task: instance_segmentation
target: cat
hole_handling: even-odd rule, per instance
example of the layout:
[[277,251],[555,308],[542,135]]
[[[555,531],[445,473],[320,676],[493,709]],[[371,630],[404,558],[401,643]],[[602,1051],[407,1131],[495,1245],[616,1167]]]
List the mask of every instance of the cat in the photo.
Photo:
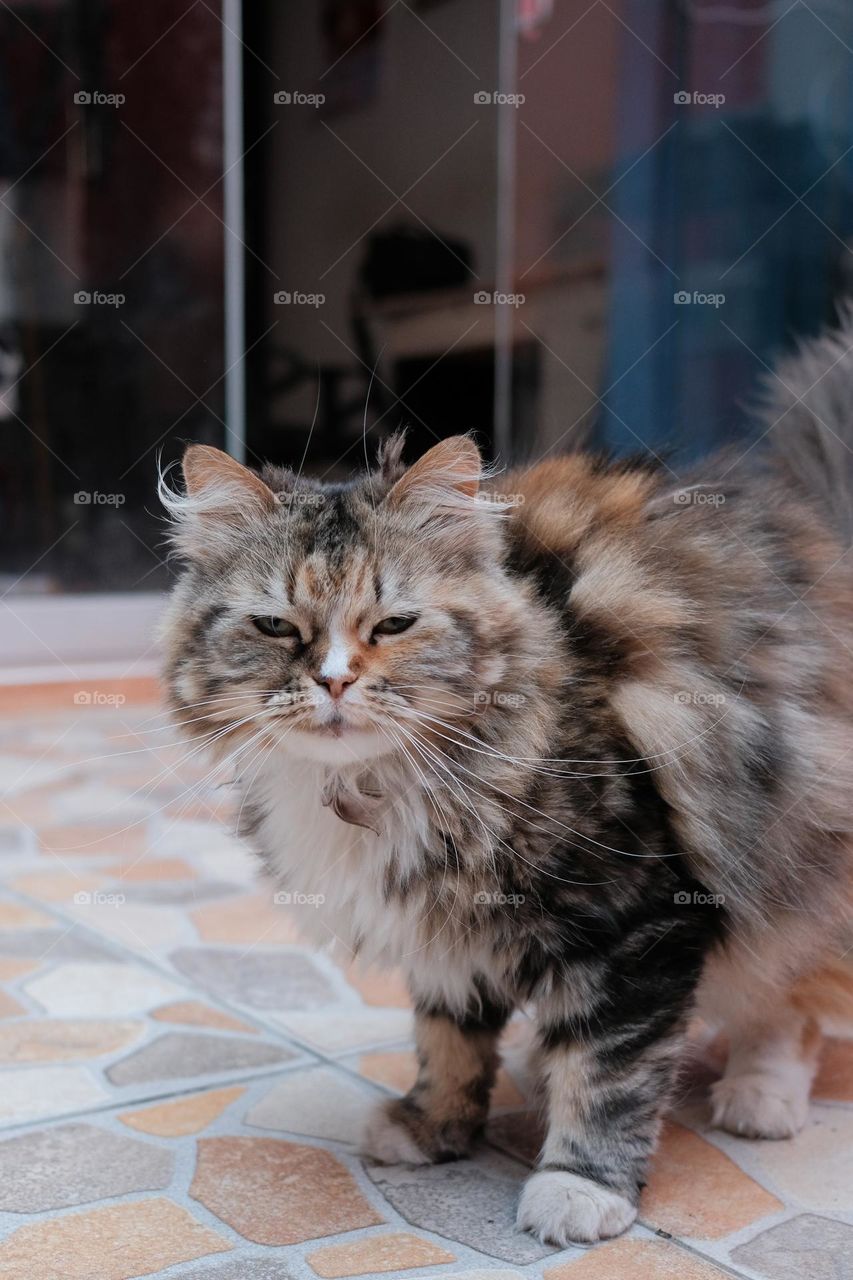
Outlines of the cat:
[[853,882],[853,562],[850,557],[853,480],[853,322],[807,348],[780,369],[780,394],[767,406],[761,464],[749,469],[721,456],[678,478],[667,465],[571,454],[491,477],[470,437],[445,438],[406,468],[399,435],[383,445],[376,467],[347,483],[326,484],[269,466],[258,474],[210,446],[190,446],[183,457],[183,489],[160,483],[183,566],[165,622],[166,676],[174,718],[240,771],[241,829],[283,891],[321,905],[298,916],[319,944],[336,938],[346,955],[403,968],[413,999],[419,1072],[409,1094],[380,1106],[367,1122],[365,1153],[379,1162],[425,1163],[463,1156],[483,1128],[498,1061],[496,1043],[514,1009],[534,1009],[548,1136],[519,1201],[518,1226],[559,1247],[616,1236],[631,1225],[694,1013],[725,1029],[730,1046],[727,1070],[712,1089],[712,1122],[736,1134],[783,1139],[804,1125],[820,1040],[818,1016],[850,1005],[851,981],[842,961]]

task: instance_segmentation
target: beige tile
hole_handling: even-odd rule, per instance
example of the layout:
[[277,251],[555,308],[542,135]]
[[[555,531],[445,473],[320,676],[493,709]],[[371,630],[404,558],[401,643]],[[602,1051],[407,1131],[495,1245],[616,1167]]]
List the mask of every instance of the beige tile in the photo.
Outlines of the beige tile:
[[347,981],[357,989],[365,1003],[373,1006],[405,1008],[411,1007],[411,999],[404,980],[397,970],[388,972],[375,968],[365,968],[354,962],[343,971]]
[[119,1118],[127,1125],[139,1131],[165,1137],[182,1137],[200,1132],[222,1113],[228,1106],[245,1092],[245,1087],[234,1086],[181,1098],[137,1111],[122,1113]]
[[4,990],[0,989],[0,1019],[20,1016],[28,1012],[24,1007],[7,992]]
[[147,847],[147,821],[123,822],[119,819],[112,823],[70,823],[41,828],[38,833],[42,853],[59,855],[64,858],[73,857],[92,857],[106,854],[113,855],[121,853],[132,857],[142,855]]
[[0,929],[23,929],[53,927],[55,923],[53,918],[34,908],[13,902],[1,901],[0,906]]
[[597,1246],[584,1257],[546,1269],[543,1280],[725,1280],[728,1275],[713,1265],[672,1244],[648,1240],[622,1239]]
[[160,1021],[184,1025],[201,1026],[249,1034],[258,1034],[258,1029],[239,1019],[198,1001],[187,1000],[164,1005],[151,1012],[150,1016]]
[[424,1267],[454,1262],[454,1255],[430,1241],[412,1234],[402,1232],[364,1238],[356,1241],[325,1247],[307,1255],[307,1261],[316,1274],[326,1280]]
[[82,694],[101,695],[105,694],[120,695],[124,700],[121,706],[142,706],[159,703],[162,697],[159,682],[147,677],[134,677],[118,680],[100,680],[95,684],[80,681],[58,682],[24,685],[0,685],[0,716],[41,713],[46,711],[71,712],[80,705],[74,698]]
[[751,1159],[759,1170],[765,1173],[782,1194],[809,1209],[830,1214],[848,1212],[851,1206],[851,1160],[853,1148],[853,1110],[847,1107],[825,1107],[813,1105],[807,1126],[792,1139],[774,1142],[748,1143],[744,1140],[733,1139],[736,1146],[748,1145]]
[[24,1022],[16,1022],[0,1028],[0,1065],[47,1062],[68,1062],[91,1059],[113,1053],[136,1042],[146,1030],[143,1022],[129,1020],[31,1020]]
[[9,957],[0,957],[0,981],[11,981],[19,977],[33,972],[38,968],[38,964],[32,961]]
[[251,945],[292,944],[300,941],[300,936],[289,912],[285,908],[275,906],[270,893],[262,892],[238,897],[224,902],[218,901],[197,909],[190,913],[200,938],[205,941]]
[[[380,1224],[384,1220],[368,1202],[347,1170],[327,1151],[279,1140],[262,1138],[226,1137],[201,1139],[198,1143],[197,1169],[189,1193],[248,1240],[265,1245],[285,1245]],[[283,1189],[286,1189],[286,1213],[283,1209]]]
[[696,1134],[674,1123],[665,1124],[660,1146],[652,1161],[648,1183],[640,1202],[640,1216],[643,1221],[674,1235],[708,1239],[723,1237],[783,1208],[782,1203],[741,1170],[728,1156]]
[[112,865],[104,870],[110,875],[116,878],[132,882],[142,882],[196,878],[197,874],[194,868],[186,861],[178,858],[145,856],[141,858]]
[[97,1208],[51,1220],[35,1222],[16,1229],[0,1246],[0,1276],[5,1280],[124,1280],[157,1272],[181,1262],[231,1251],[230,1243],[170,1200],[159,1197],[141,1201]]
[[94,892],[103,886],[106,878],[102,875],[92,875],[82,872],[78,875],[69,872],[57,871],[42,871],[18,876],[11,883],[13,888],[47,902],[64,903],[72,903],[77,892]]

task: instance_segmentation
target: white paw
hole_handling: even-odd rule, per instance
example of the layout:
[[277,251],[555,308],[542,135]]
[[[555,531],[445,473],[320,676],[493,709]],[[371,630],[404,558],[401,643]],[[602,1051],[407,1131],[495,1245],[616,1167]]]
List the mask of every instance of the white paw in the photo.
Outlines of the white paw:
[[802,1129],[808,1117],[809,1097],[808,1089],[799,1081],[786,1081],[773,1075],[756,1072],[722,1079],[712,1086],[711,1092],[713,1124],[733,1134],[758,1138],[779,1139],[791,1137]]
[[545,1243],[566,1247],[572,1243],[591,1243],[621,1234],[633,1223],[637,1214],[636,1206],[619,1194],[586,1178],[564,1171],[542,1171],[531,1176],[524,1187],[519,1206],[517,1224],[519,1229],[529,1231]]
[[375,1107],[368,1120],[361,1145],[362,1153],[379,1162],[386,1165],[403,1164],[421,1165],[431,1163],[430,1158],[419,1148],[408,1130],[390,1117],[387,1110],[387,1104],[381,1103]]

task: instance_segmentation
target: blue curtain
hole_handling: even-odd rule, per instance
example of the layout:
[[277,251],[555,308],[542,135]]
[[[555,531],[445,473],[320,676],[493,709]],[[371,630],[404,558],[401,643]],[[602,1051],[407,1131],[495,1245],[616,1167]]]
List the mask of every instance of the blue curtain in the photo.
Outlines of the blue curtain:
[[[771,25],[783,9],[776,6],[675,0],[626,0],[622,58],[616,186],[607,200],[612,211],[610,335],[601,430],[603,442],[619,454],[649,448],[685,461],[751,431],[749,411],[768,365],[800,335],[814,333],[833,317],[835,301],[853,276],[853,256],[844,242],[853,234],[853,130],[851,100],[853,5],[812,0],[825,25],[803,7]],[[696,20],[704,12],[741,15],[743,22]]]

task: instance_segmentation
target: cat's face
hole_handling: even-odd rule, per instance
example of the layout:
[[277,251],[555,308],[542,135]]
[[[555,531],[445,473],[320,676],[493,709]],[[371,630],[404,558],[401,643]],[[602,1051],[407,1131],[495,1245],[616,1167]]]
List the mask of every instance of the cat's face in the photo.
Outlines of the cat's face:
[[444,441],[405,473],[393,457],[382,470],[347,487],[296,482],[290,473],[264,473],[269,484],[217,451],[197,446],[185,457],[186,497],[165,497],[178,522],[178,540],[191,566],[176,591],[167,625],[170,687],[175,706],[196,733],[221,726],[223,744],[243,739],[249,760],[252,742],[341,767],[411,745],[412,734],[473,720],[506,670],[507,654],[524,623],[523,605],[499,566],[501,543],[494,509],[477,498],[480,457],[469,440]]

